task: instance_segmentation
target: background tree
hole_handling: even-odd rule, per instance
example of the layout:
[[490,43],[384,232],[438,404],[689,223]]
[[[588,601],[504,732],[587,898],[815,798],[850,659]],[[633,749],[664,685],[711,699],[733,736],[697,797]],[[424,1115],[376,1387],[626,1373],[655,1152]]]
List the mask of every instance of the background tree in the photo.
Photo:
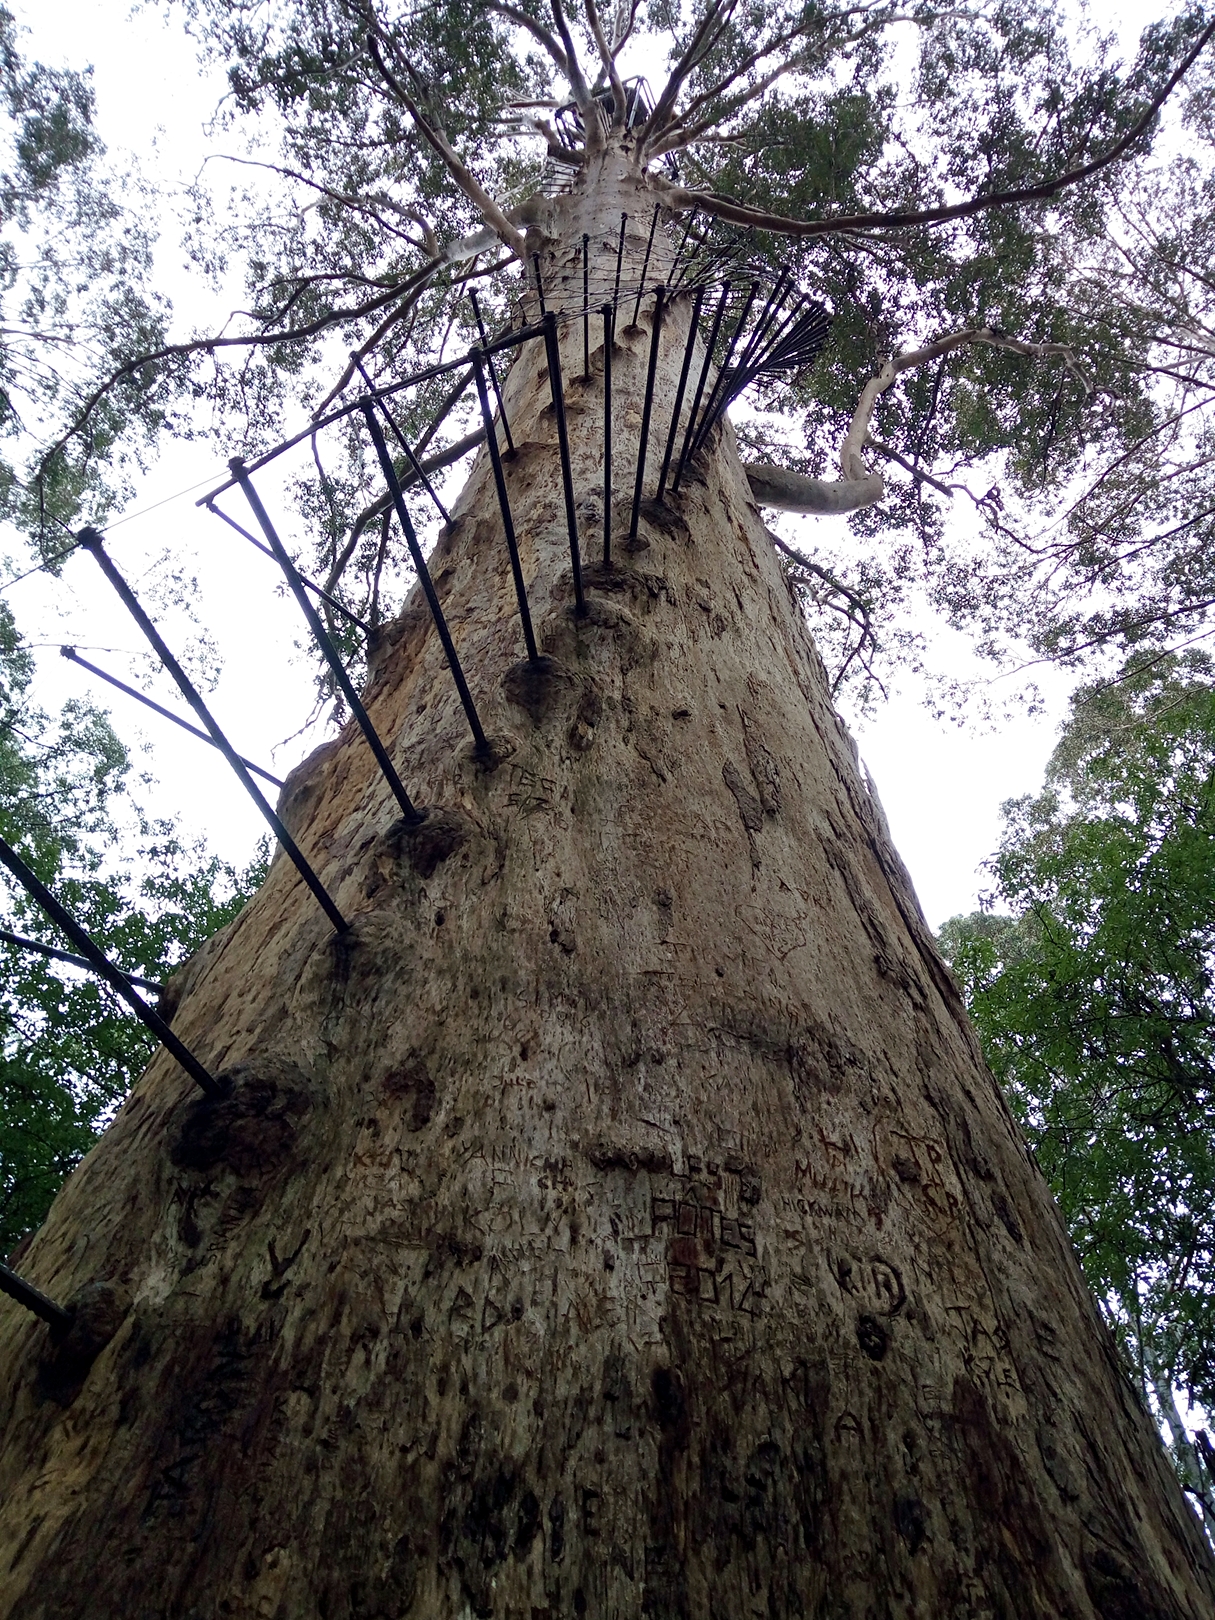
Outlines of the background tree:
[[1193,653],[1133,662],[1121,679],[1079,692],[1039,796],[1009,803],[1003,845],[989,865],[994,884],[985,912],[953,919],[941,929],[942,948],[957,975],[986,1053],[1057,1196],[1091,1284],[1107,1312],[1141,1388],[1170,1426],[1183,1477],[1212,1514],[1211,1475],[1200,1450],[1197,1462],[1175,1407],[1173,1391],[1180,1388],[1206,1412],[1215,1408],[1215,1268],[1209,1218],[1215,1183],[1215,700],[1209,658]]
[[[102,711],[72,700],[52,719],[31,698],[33,662],[6,607],[0,607],[0,832],[124,970],[161,983],[212,934],[232,919],[265,875],[264,858],[240,873],[199,847],[184,848],[169,823],[147,821],[130,799],[130,759]],[[88,1151],[145,1066],[155,1045],[141,1024],[92,976],[10,944],[0,942],[0,1253],[37,1228],[64,1178]],[[69,947],[27,897],[6,881],[0,908],[0,923],[6,930],[62,950]]]
[[11,13],[0,7],[0,442],[0,514],[35,537],[47,557],[64,547],[64,523],[86,507],[100,518],[130,489],[124,472],[170,421],[179,381],[164,371],[141,371],[105,389],[76,437],[72,458],[44,455],[57,423],[78,413],[97,381],[164,341],[170,305],[147,285],[151,269],[150,195],[135,173],[114,171],[94,128],[94,99],[89,73],[49,68],[22,55],[20,30]]

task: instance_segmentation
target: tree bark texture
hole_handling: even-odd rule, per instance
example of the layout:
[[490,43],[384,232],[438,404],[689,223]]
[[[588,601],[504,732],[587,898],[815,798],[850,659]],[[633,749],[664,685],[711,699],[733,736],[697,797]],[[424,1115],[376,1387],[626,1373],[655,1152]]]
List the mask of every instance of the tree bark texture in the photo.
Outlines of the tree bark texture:
[[[416,594],[376,646],[366,703],[427,819],[408,831],[356,729],[322,746],[285,786],[285,818],[354,926],[339,939],[281,855],[256,899],[173,980],[173,1027],[233,1089],[224,1103],[202,1102],[162,1051],[19,1263],[54,1298],[85,1290],[73,1340],[0,1301],[4,1373],[0,1461],[0,1616],[289,1620],[848,1617],[1206,1620],[1215,1610],[1211,1559],[1084,1284],[1055,1206],[989,1075],[840,721],[724,425],[678,496],[643,510],[639,549],[597,566],[603,496],[601,335],[585,382],[578,320],[562,338],[589,611],[577,618],[543,345],[530,343],[509,373],[508,408],[519,453],[506,469],[544,665],[527,668],[486,451],[482,450],[432,562],[437,586],[495,750],[493,769],[476,762],[434,631]],[[639,328],[622,315],[615,353],[617,543],[624,539],[650,336],[645,303]],[[670,310],[654,421],[665,430],[687,326],[687,298]],[[567,266],[574,279],[583,223],[573,201]],[[597,241],[614,246],[615,203],[599,211]]]

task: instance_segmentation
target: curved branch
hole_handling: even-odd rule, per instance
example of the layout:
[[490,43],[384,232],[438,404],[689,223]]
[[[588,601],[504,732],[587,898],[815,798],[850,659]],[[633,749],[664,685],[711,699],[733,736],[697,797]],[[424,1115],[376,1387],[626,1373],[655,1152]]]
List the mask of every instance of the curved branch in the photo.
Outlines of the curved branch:
[[841,469],[845,479],[860,479],[871,475],[860,453],[868,438],[871,420],[878,398],[892,387],[897,378],[906,372],[971,344],[981,344],[1028,356],[1058,355],[1089,394],[1091,389],[1068,346],[1056,343],[1036,343],[1013,338],[995,328],[961,329],[922,347],[888,359],[879,373],[866,384],[841,448]]
[[[873,629],[870,605],[866,599],[831,573],[789,545],[771,530],[764,527],[770,541],[793,561],[795,565],[819,580],[843,599],[845,605],[837,610],[854,625],[858,634],[858,641],[831,681],[831,691],[834,696],[841,686],[852,663],[858,659],[873,679],[878,680],[864,654],[867,647],[871,655],[879,649]],[[879,688],[885,693],[882,683],[878,681]]]
[[333,402],[347,387],[361,362],[367,357],[393,327],[413,310],[422,294],[425,286],[419,286],[377,326],[363,344],[353,351],[346,367],[338,381],[312,413],[313,421],[322,416]]
[[877,401],[906,372],[971,344],[983,344],[1030,356],[1059,355],[1088,392],[1089,387],[1068,347],[1058,343],[1035,343],[1013,338],[993,328],[965,329],[888,360],[877,375],[866,384],[840,450],[841,481],[815,479],[772,464],[758,463],[744,467],[753,496],[760,505],[795,513],[818,515],[843,515],[875,504],[885,497],[884,478],[866,465],[861,451],[869,444],[945,494],[953,493],[946,485],[914,468],[888,447],[874,445],[868,433]]
[[1039,184],[972,198],[967,201],[930,209],[867,213],[822,220],[804,221],[747,207],[715,193],[691,191],[665,181],[656,174],[650,181],[666,195],[668,206],[674,209],[697,208],[729,222],[796,237],[811,237],[847,231],[886,229],[943,223],[969,217],[992,208],[1046,201],[1120,160],[1141,138],[1180,81],[1215,34],[1215,22],[1210,23],[1135,126],[1107,152],[1076,169]]
[[581,70],[576,50],[560,0],[550,0],[555,23],[563,43],[567,60],[567,76],[574,100],[583,114],[587,135],[589,140],[591,123],[596,120],[597,105],[594,101]]

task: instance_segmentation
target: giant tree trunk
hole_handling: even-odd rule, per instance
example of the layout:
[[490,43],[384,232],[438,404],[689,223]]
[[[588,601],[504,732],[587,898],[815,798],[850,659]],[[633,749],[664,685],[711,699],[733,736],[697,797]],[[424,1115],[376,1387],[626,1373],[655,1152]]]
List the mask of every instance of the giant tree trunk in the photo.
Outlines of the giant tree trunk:
[[[768,544],[726,427],[678,498],[642,522],[643,548],[587,575],[588,614],[574,617],[555,437],[540,344],[514,364],[507,400],[520,454],[507,472],[547,674],[528,677],[488,464],[477,462],[433,569],[496,751],[496,769],[476,763],[425,608],[415,599],[378,645],[367,703],[430,817],[408,834],[360,736],[350,728],[295,772],[283,796],[289,822],[355,926],[337,940],[288,863],[277,860],[260,895],[178,976],[174,1028],[235,1087],[227,1103],[201,1104],[164,1052],[61,1196],[21,1267],[54,1296],[101,1280],[131,1297],[116,1333],[90,1366],[5,1301],[0,1614],[41,1617],[537,1617],[1036,1616],[1207,1620],[1215,1603],[1209,1555],[1083,1283],[1056,1209],[981,1059]],[[567,393],[585,545],[593,555],[601,506],[601,351],[583,384],[579,324],[567,332]],[[649,329],[620,331],[615,358],[618,496],[630,488]],[[611,249],[620,182],[600,205],[582,193],[555,206],[549,285],[586,227]],[[658,422],[665,424],[688,315],[676,305],[660,370]]]

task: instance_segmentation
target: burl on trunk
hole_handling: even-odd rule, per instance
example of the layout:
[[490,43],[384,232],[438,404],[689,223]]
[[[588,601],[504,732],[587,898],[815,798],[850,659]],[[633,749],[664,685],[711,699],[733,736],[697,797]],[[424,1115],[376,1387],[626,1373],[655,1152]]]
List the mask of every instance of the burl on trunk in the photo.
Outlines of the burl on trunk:
[[[357,730],[326,744],[287,782],[283,814],[353,926],[338,937],[283,857],[252,904],[181,972],[172,989],[174,1028],[232,1088],[224,1102],[202,1101],[163,1051],[60,1198],[21,1266],[56,1298],[93,1284],[93,1340],[55,1343],[46,1327],[5,1301],[0,1613],[35,1620],[81,1617],[617,1617],[888,1616],[1205,1620],[1215,1609],[1208,1554],[1084,1285],[1056,1210],[979,1055],[775,559],[725,424],[666,507],[644,506],[637,546],[602,568],[602,334],[585,381],[579,322],[562,337],[588,611],[576,616],[543,344],[524,348],[506,384],[517,457],[505,466],[544,664],[527,667],[490,470],[483,450],[431,567],[493,747],[489,764],[475,759],[434,631],[419,598],[380,637],[365,700],[427,819],[406,828]],[[622,314],[615,349],[617,544],[624,540],[650,338],[648,297],[636,328]],[[655,395],[666,423],[687,328],[688,296],[670,304]]]

